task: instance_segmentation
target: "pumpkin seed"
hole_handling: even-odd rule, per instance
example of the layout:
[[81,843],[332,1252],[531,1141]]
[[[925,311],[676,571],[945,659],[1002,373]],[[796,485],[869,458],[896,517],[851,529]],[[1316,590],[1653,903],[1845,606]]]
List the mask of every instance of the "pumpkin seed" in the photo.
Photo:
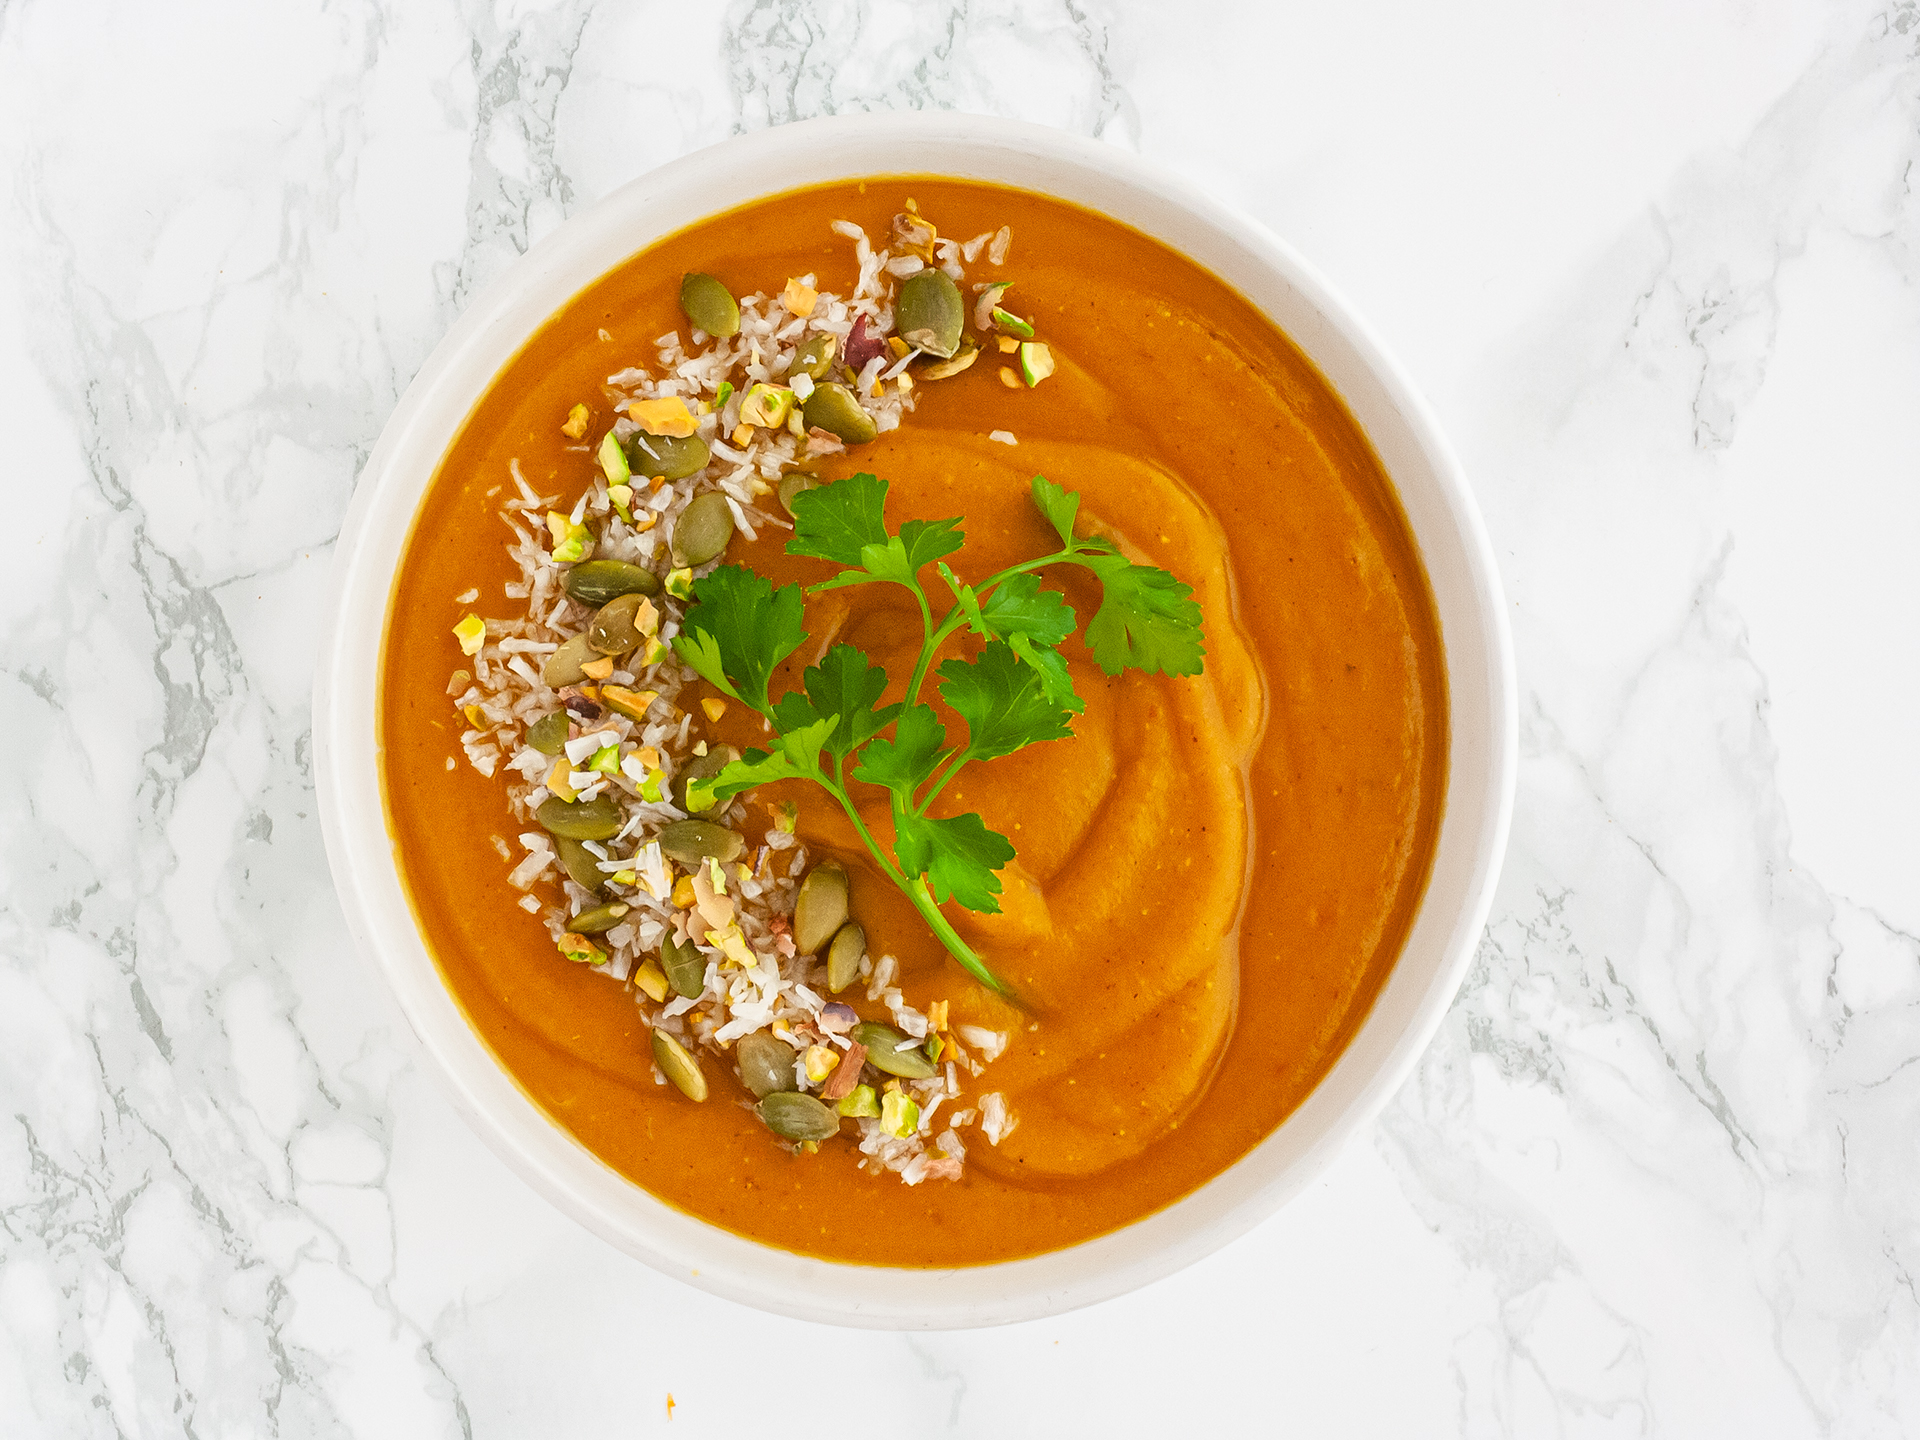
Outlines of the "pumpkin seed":
[[555,756],[561,753],[569,736],[569,718],[564,709],[546,714],[528,726],[525,733],[526,743],[541,754]]
[[655,436],[637,430],[626,438],[625,449],[633,474],[672,481],[695,474],[706,466],[710,457],[709,446],[697,435],[682,437]]
[[708,491],[694,497],[682,512],[675,525],[671,542],[672,559],[676,567],[689,567],[701,565],[719,556],[726,548],[734,533],[735,523],[732,511],[724,495],[717,491]]
[[624,824],[622,815],[611,797],[603,794],[587,801],[569,802],[554,796],[543,802],[535,812],[536,821],[555,836],[576,840],[606,840],[616,835]]
[[877,430],[875,423],[848,388],[836,382],[825,382],[816,386],[804,404],[804,420],[809,427],[823,429],[849,444],[864,444],[876,438]]
[[668,823],[656,837],[665,856],[690,867],[698,865],[709,858],[725,862],[737,859],[745,850],[744,837],[737,832],[709,822],[691,819]]
[[693,757],[676,773],[670,785],[671,798],[677,807],[690,815],[697,813],[689,803],[688,786],[693,780],[708,780],[718,775],[729,763],[740,758],[740,752],[730,745],[710,745],[706,755]]
[[828,980],[830,992],[838,994],[857,978],[861,961],[866,957],[866,939],[863,928],[857,921],[848,921],[833,937],[828,954]]
[[570,568],[563,583],[569,596],[582,604],[599,607],[620,596],[631,593],[652,596],[660,593],[661,583],[657,575],[644,567],[617,560],[600,559],[581,562]]
[[909,345],[942,359],[952,358],[959,344],[965,317],[965,306],[955,282],[942,269],[930,268],[915,273],[902,284],[896,302],[896,327],[901,339]]
[[691,323],[712,337],[723,338],[736,334],[739,329],[739,310],[737,302],[724,285],[713,276],[698,272],[690,272],[684,276],[680,294],[681,307]]
[[662,968],[675,993],[685,998],[698,999],[705,989],[705,961],[695,945],[670,934],[662,944],[660,954]]
[[598,658],[586,634],[582,633],[571,637],[560,645],[547,659],[543,667],[542,676],[544,683],[552,689],[578,684],[585,679],[584,665]]
[[621,655],[636,648],[644,639],[638,624],[638,615],[642,606],[648,603],[645,597],[636,592],[614,598],[601,607],[592,620],[586,633],[593,649],[603,655]]
[[792,1048],[770,1034],[758,1032],[744,1037],[736,1045],[736,1057],[743,1081],[756,1098],[764,1098],[771,1094],[798,1089],[795,1071],[795,1053]]
[[848,874],[838,863],[825,860],[814,867],[802,881],[797,893],[793,921],[793,933],[797,952],[801,954],[817,954],[849,919]]
[[839,1116],[815,1096],[796,1092],[776,1092],[763,1098],[757,1108],[762,1119],[773,1132],[787,1139],[797,1141],[821,1141],[831,1138],[839,1131]]
[[598,866],[598,859],[581,841],[563,836],[555,836],[555,845],[562,869],[573,882],[595,895],[603,894],[607,876]]
[[779,502],[789,515],[793,514],[793,500],[798,494],[816,487],[819,482],[817,477],[809,472],[801,470],[793,470],[784,475],[779,483],[777,491]]
[[920,1045],[914,1043],[898,1031],[883,1023],[870,1021],[854,1026],[850,1033],[852,1039],[867,1048],[867,1062],[884,1073],[907,1079],[927,1078],[935,1074],[937,1066]]
[[788,372],[789,383],[793,375],[803,373],[816,382],[824,380],[831,371],[836,348],[835,338],[831,335],[822,333],[811,337],[798,348],[790,364]]
[[569,928],[574,932],[582,935],[603,933],[618,924],[631,909],[627,903],[615,901],[595,906],[576,914],[569,922]]
[[656,1028],[652,1030],[652,1048],[656,1063],[665,1077],[688,1098],[696,1102],[703,1102],[708,1096],[708,1083],[699,1062],[679,1041],[662,1029]]

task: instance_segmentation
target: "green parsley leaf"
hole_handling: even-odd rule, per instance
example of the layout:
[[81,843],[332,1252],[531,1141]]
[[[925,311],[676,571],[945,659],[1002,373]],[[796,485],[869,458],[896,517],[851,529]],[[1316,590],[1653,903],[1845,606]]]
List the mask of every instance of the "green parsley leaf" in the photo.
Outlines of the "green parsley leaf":
[[1026,635],[1042,645],[1056,646],[1072,634],[1076,624],[1075,613],[1058,591],[1040,589],[1039,577],[1030,571],[1011,576],[993,589],[980,607],[983,627],[993,638],[1007,639],[1016,634]]
[[1072,531],[1080,501],[1078,493],[1067,490],[1037,474],[1031,483],[1032,496],[1036,505],[1059,535],[1064,546],[1071,548],[1075,543]]
[[794,538],[785,545],[787,554],[825,559],[846,566],[863,566],[862,549],[870,544],[884,546],[889,538],[883,518],[888,483],[864,472],[795,495],[793,504]]
[[1084,639],[1104,673],[1113,676],[1128,668],[1179,676],[1201,673],[1204,653],[1200,606],[1191,598],[1193,589],[1162,569],[1131,563],[1119,554],[1107,553],[1074,558],[1101,578],[1104,594],[1101,608],[1085,628]]
[[853,774],[855,779],[905,792],[908,796],[931,776],[939,761],[945,742],[945,731],[930,705],[919,703],[904,709],[899,715],[893,738],[873,739],[861,752],[860,762]]
[[1029,744],[1070,737],[1069,712],[1048,696],[1039,672],[1019,659],[1008,644],[998,641],[987,644],[973,662],[950,659],[939,666],[940,694],[968,724],[967,756],[976,759],[991,759],[1017,751]]
[[871,665],[866,654],[849,644],[832,646],[819,665],[808,668],[803,675],[804,692],[788,692],[775,707],[775,723],[782,731],[793,730],[825,716],[835,720],[824,746],[837,757],[843,757],[892,722],[903,707],[899,704],[874,708],[888,681],[883,668]]
[[895,853],[907,873],[925,876],[937,902],[953,900],[969,910],[988,914],[1000,912],[996,896],[1003,890],[996,871],[1015,858],[1016,851],[1006,837],[987,828],[979,815],[970,813],[948,818],[915,816],[896,805],[894,815],[896,830]]
[[835,722],[829,717],[780,736],[778,749],[772,752],[749,749],[740,760],[731,762],[709,781],[696,781],[688,786],[689,799],[698,795],[722,802],[761,784],[788,779],[819,779],[818,755]]
[[746,567],[734,565],[717,569],[693,584],[692,600],[672,645],[682,660],[716,687],[769,715],[767,683],[775,668],[805,640],[803,588],[796,584],[774,589],[771,582]]
[[1065,660],[1057,650],[1031,642],[1027,636],[1015,633],[1007,642],[1016,657],[1035,671],[1040,678],[1043,692],[1050,701],[1074,715],[1084,712],[1084,703],[1077,693]]

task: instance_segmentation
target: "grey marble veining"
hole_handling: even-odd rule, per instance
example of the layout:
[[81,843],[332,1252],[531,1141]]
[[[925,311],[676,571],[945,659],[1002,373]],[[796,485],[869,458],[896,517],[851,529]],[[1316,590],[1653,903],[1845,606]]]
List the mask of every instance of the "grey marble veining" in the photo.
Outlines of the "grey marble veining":
[[[1920,6],[1756,0],[1599,8],[999,3],[411,3],[143,6],[112,0],[6,0],[0,16],[0,410],[8,440],[0,582],[0,1432],[10,1437],[736,1435],[793,1414],[792,1388],[731,1380],[720,1359],[781,1357],[829,1393],[801,1404],[824,1432],[860,1392],[921,1434],[1902,1435],[1920,1427],[1920,778],[1912,541],[1920,532]],[[402,1023],[353,954],[331,893],[312,809],[308,689],[331,537],[385,414],[471,293],[572,211],[647,167],[742,130],[837,111],[935,106],[1022,115],[1152,154],[1274,225],[1351,295],[1428,391],[1473,474],[1505,571],[1522,670],[1524,757],[1514,838],[1492,925],[1439,1039],[1371,1135],[1287,1211],[1220,1255],[1141,1294],[1056,1321],[960,1336],[853,1336],[749,1313],[655,1276],[562,1221],[481,1149],[431,1086]]]

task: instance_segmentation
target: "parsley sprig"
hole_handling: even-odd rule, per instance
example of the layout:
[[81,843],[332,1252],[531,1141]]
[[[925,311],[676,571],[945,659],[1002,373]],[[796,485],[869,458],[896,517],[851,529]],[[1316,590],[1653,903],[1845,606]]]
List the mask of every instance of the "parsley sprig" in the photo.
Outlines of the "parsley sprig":
[[[1017,852],[976,814],[931,815],[934,799],[964,766],[1072,735],[1071,718],[1084,710],[1059,647],[1074,633],[1078,617],[1060,592],[1041,588],[1039,571],[1066,563],[1090,570],[1102,583],[1102,602],[1082,637],[1096,663],[1110,676],[1129,669],[1174,675],[1198,674],[1203,666],[1201,614],[1189,587],[1164,570],[1131,562],[1105,537],[1074,533],[1080,496],[1036,475],[1032,500],[1060,538],[1062,547],[969,586],[946,561],[965,544],[960,519],[910,520],[891,532],[885,523],[886,481],[861,473],[796,495],[789,554],[818,558],[843,568],[805,593],[866,584],[897,584],[912,593],[920,615],[924,642],[902,699],[882,705],[889,677],[859,649],[842,642],[804,671],[801,687],[773,699],[767,687],[778,666],[805,641],[805,594],[798,583],[777,588],[747,566],[721,566],[697,582],[674,647],[682,660],[711,684],[765,716],[776,736],[770,750],[750,750],[711,779],[689,785],[690,801],[704,807],[773,780],[804,780],[819,785],[839,803],[880,869],[907,895],[948,950],[975,977],[1000,994],[1011,994],[938,908],[949,900],[975,912],[998,913],[999,872]],[[965,628],[982,641],[972,658],[949,656],[934,671],[939,695],[966,726],[965,740],[951,744],[936,710],[922,696],[929,670],[946,641]],[[887,790],[893,835],[889,847],[873,834],[854,799],[856,783]],[[920,576],[931,565],[953,599],[939,619]]]

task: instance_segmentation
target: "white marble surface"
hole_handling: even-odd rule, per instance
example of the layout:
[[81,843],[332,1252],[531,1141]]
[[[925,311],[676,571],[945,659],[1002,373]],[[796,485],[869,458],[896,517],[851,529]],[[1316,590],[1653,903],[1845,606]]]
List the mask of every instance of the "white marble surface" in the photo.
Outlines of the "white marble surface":
[[[912,1435],[1893,1436],[1920,1432],[1920,645],[1920,198],[1920,10],[1912,0],[1820,7],[1801,0],[1179,5],[1123,0],[764,0],[754,3],[0,0],[0,432],[7,436],[0,569],[0,1433],[6,1436],[484,1436],[829,1434],[859,1392]],[[1212,1261],[1122,1302],[1010,1330],[913,1338],[839,1333],[752,1314],[652,1275],[547,1210],[455,1120],[349,946],[323,864],[309,775],[308,683],[330,543],[359,467],[396,397],[473,288],[572,210],[649,165],[735,132],[832,109],[966,107],[1051,122],[1171,161],[1293,240],[1360,305],[1430,393],[1475,478],[1508,582],[1523,680],[1523,764],[1513,846],[1481,960],[1413,1082],[1311,1194]],[[797,1427],[787,1377],[830,1386]]]

